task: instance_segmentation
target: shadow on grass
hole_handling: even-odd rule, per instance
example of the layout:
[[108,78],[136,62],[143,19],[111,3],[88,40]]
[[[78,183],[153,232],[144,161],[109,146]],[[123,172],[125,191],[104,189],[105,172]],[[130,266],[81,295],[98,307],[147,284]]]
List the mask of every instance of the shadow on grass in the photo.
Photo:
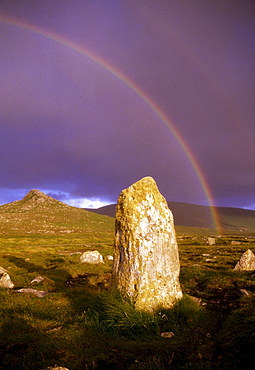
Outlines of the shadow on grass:
[[4,314],[0,331],[0,369],[7,370],[5,369],[11,370],[24,369],[31,370],[44,368],[55,361],[55,353],[57,352],[56,343],[52,340],[48,334],[37,330],[22,317],[23,312],[16,312],[12,310],[6,310],[1,314]]
[[98,292],[97,286],[93,286],[89,281],[90,278],[95,278],[97,274],[86,274],[77,278],[72,278],[68,272],[61,267],[64,260],[60,258],[53,258],[46,261],[46,267],[35,264],[14,256],[7,256],[8,260],[16,266],[25,270],[24,274],[34,273],[39,274],[46,278],[46,283],[40,283],[32,287],[39,290],[48,290],[48,280],[54,285],[50,286],[51,294],[42,299],[29,294],[16,293],[12,290],[0,289],[0,369],[16,369],[37,370],[52,366],[57,363],[72,369],[80,369],[80,367],[75,367],[75,363],[80,361],[77,357],[77,353],[81,353],[84,361],[93,364],[93,359],[88,361],[84,352],[88,339],[88,335],[84,327],[77,328],[79,315],[91,306]]
[[50,293],[62,293],[68,298],[71,308],[74,314],[80,314],[92,304],[96,295],[100,289],[100,280],[95,284],[90,283],[90,279],[95,280],[98,274],[91,273],[87,273],[73,277],[66,270],[61,267],[65,260],[59,257],[46,259],[45,261],[47,268],[27,261],[23,258],[12,256],[7,256],[8,260],[20,268],[27,270],[28,273],[34,273],[42,275],[44,277],[48,278],[46,282],[45,288],[49,288],[47,285],[48,280],[53,284],[50,286]]
[[[235,309],[224,316],[201,307],[189,297],[185,296],[171,309],[162,309],[152,314],[137,311],[130,305],[124,302],[117,296],[111,296],[107,293],[99,295],[90,311],[84,317],[84,324],[91,327],[103,337],[108,344],[108,350],[104,354],[104,359],[99,359],[97,368],[105,369],[110,363],[113,369],[209,369],[253,370],[255,358],[255,328],[254,299],[249,300],[240,309]],[[171,332],[175,335],[169,339],[161,338],[160,332]]]
[[66,270],[61,268],[61,266],[65,259],[60,258],[50,259],[46,260],[46,267],[41,266],[30,262],[23,258],[18,257],[14,256],[5,256],[4,258],[8,259],[12,263],[19,268],[25,269],[29,273],[33,273],[33,272],[49,279],[54,283],[54,287],[57,291],[62,289],[64,283],[70,275]]
[[[236,308],[221,312],[201,307],[197,302],[186,296],[171,310],[160,310],[153,314],[136,311],[131,305],[122,301],[118,295],[109,294],[104,284],[109,274],[105,273],[86,273],[73,277],[62,267],[63,258],[52,258],[45,261],[44,267],[14,256],[8,256],[10,262],[30,273],[36,273],[45,276],[54,282],[55,293],[42,300],[35,298],[13,299],[9,308],[1,308],[2,313],[0,339],[0,353],[1,369],[41,369],[56,363],[71,370],[90,369],[209,369],[252,369],[249,365],[249,361],[254,362],[255,330],[254,301],[250,298],[230,296],[229,301],[234,299],[243,304]],[[181,280],[185,287],[213,302],[223,292],[222,300],[231,289],[252,288],[254,284],[247,274],[239,274],[231,272],[220,273],[208,269],[192,268],[182,274]],[[159,335],[166,331],[174,332],[174,337],[166,339]],[[215,305],[223,306],[216,301]],[[15,296],[10,291],[9,296]]]
[[20,268],[25,269],[29,272],[36,272],[42,274],[45,272],[45,268],[43,268],[43,267],[30,262],[29,262],[23,258],[18,257],[14,256],[5,256],[3,257],[9,260],[9,261],[15,265]]
[[[84,326],[92,327],[99,336],[103,336],[108,344],[108,350],[98,363],[99,368],[105,369],[110,364],[112,369],[178,369],[188,363],[192,366],[201,365],[206,367],[211,361],[212,352],[211,348],[211,339],[207,334],[210,329],[210,318],[206,314],[205,310],[198,305],[195,301],[186,296],[181,300],[171,309],[160,309],[154,313],[150,313],[136,310],[128,303],[123,302],[118,295],[110,295],[108,292],[97,296],[95,303],[91,309],[84,317]],[[161,332],[170,332],[174,333],[173,337],[169,339],[161,337]]]

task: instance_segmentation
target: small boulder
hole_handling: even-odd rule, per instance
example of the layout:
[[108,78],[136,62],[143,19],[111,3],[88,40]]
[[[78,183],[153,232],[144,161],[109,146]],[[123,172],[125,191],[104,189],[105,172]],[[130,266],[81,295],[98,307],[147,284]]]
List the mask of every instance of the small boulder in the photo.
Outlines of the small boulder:
[[251,271],[255,270],[255,256],[253,252],[249,249],[246,252],[245,251],[236,265],[234,269],[234,270]]
[[8,273],[7,272],[7,270],[0,266],[0,274]]
[[1,272],[0,270],[0,288],[7,288],[11,289],[14,288],[14,285],[8,273],[6,272]]
[[56,366],[51,367],[51,366],[46,368],[45,370],[70,370],[68,368],[55,365]]
[[241,245],[241,242],[239,241],[231,241],[231,245]]
[[215,238],[211,237],[208,237],[208,244],[211,245],[215,245],[216,243]]
[[170,338],[174,337],[174,333],[172,332],[162,332],[161,335],[162,338]]
[[40,298],[43,298],[49,294],[51,293],[45,291],[41,291],[29,288],[21,288],[23,289],[15,290],[15,292],[19,293],[23,293],[30,294],[34,295]]
[[44,281],[45,279],[45,278],[39,275],[35,277],[30,283],[30,284],[34,284],[38,283],[38,284]]
[[245,289],[240,289],[240,293],[244,296],[248,296],[246,297],[250,296],[250,293]]
[[80,259],[82,263],[86,263],[97,264],[104,263],[103,258],[103,256],[96,250],[92,251],[87,251],[82,254],[80,258]]

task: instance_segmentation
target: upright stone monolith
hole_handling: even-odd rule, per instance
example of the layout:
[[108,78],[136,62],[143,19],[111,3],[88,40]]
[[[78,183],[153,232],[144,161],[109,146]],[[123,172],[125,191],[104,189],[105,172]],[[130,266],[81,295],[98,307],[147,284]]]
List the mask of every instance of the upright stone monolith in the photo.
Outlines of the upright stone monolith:
[[179,273],[180,269],[178,249],[175,232],[172,212],[170,210],[165,199],[158,190],[156,183],[152,177],[145,177],[127,189],[123,190],[119,197],[116,212],[115,241],[115,252],[113,270],[113,282],[124,298],[132,301],[137,309],[148,311],[152,311],[158,307],[163,307],[168,308],[172,307],[176,300],[182,297],[182,293],[179,282]]

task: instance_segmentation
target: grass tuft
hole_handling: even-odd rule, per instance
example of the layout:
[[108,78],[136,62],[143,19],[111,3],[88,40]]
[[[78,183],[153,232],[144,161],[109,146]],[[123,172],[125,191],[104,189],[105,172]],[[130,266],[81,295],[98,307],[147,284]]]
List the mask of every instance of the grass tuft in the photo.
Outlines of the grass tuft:
[[174,307],[170,309],[158,309],[155,313],[151,313],[134,309],[133,305],[122,300],[120,296],[106,293],[98,295],[92,308],[85,314],[85,323],[94,327],[99,331],[103,333],[111,333],[111,335],[129,337],[127,338],[155,337],[159,337],[163,331],[173,331],[175,335],[180,335],[185,331],[204,326],[206,326],[207,316],[204,309],[193,299],[186,295],[176,303]]
[[155,335],[158,331],[156,316],[146,312],[135,310],[131,304],[124,302],[118,294],[101,293],[97,297],[93,306],[86,315],[86,323],[94,327],[101,332],[106,333],[111,333],[111,335],[119,336],[120,335],[131,338],[135,338],[147,335]]

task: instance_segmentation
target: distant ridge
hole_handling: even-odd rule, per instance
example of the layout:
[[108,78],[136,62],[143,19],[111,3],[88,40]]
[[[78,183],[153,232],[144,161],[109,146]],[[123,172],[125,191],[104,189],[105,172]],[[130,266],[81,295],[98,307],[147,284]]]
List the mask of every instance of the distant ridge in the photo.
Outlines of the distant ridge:
[[[34,189],[26,194],[23,199],[0,206],[0,234],[13,233],[45,233],[50,234],[75,233],[83,233],[85,229],[97,232],[106,223],[113,227],[114,221],[116,204],[109,205],[96,209],[83,209],[71,206],[55,199],[38,190]],[[175,226],[180,227],[206,229],[210,230],[214,228],[210,207],[178,202],[168,202],[169,208],[173,211]],[[221,226],[224,231],[251,233],[255,233],[255,211],[236,208],[224,207],[216,207],[216,212],[219,218]]]
[[[214,226],[211,214],[211,208],[208,206],[204,206],[178,202],[168,202],[169,207],[172,211],[174,216],[175,224],[179,226],[203,228],[213,229]],[[215,207],[217,213],[219,218],[222,229],[228,231],[232,231],[255,232],[255,211],[236,208],[224,207]],[[115,212],[116,204],[112,204],[96,209],[86,209],[88,210],[103,215],[107,215],[111,217],[115,217]]]

